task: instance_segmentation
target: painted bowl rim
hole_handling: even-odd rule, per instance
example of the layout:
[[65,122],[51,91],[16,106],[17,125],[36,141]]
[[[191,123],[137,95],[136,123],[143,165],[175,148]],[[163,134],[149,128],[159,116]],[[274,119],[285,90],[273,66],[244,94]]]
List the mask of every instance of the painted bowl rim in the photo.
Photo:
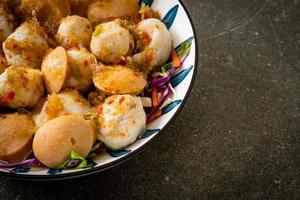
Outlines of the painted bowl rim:
[[180,105],[178,109],[175,113],[163,128],[152,138],[146,143],[142,146],[121,158],[106,164],[96,167],[82,171],[66,173],[65,174],[45,175],[18,174],[5,172],[0,171],[0,175],[1,175],[15,179],[21,180],[32,181],[49,181],[62,180],[73,179],[91,175],[108,170],[122,164],[127,161],[135,157],[145,149],[157,139],[161,134],[161,133],[165,131],[175,119],[181,111],[190,95],[192,89],[197,75],[199,57],[198,52],[199,54],[197,35],[194,23],[192,18],[189,12],[184,4],[182,0],[178,0],[187,15],[192,27],[194,37],[195,45],[195,52],[194,71],[190,85],[181,105]]

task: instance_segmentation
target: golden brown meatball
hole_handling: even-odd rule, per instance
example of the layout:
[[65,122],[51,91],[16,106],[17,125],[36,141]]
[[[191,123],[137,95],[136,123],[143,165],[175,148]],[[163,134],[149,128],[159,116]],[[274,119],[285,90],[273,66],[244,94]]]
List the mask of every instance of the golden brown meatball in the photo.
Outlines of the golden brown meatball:
[[58,94],[53,94],[49,95],[47,101],[45,101],[42,108],[40,112],[33,117],[36,126],[39,127],[48,121],[54,118],[65,115],[80,115],[82,116],[87,113],[91,110],[91,107],[88,101],[81,96],[76,90],[68,91],[68,90],[62,92]]
[[2,53],[0,53],[0,74],[4,72],[7,67],[7,61],[4,54]]
[[23,20],[27,20],[33,18],[31,17],[36,16],[38,20],[49,32],[54,34],[56,31],[59,24],[59,21],[64,17],[71,14],[68,0],[20,0],[20,1],[16,9],[16,12],[17,16]]
[[123,59],[121,58],[131,54],[134,48],[134,41],[132,36],[127,29],[123,28],[117,21],[113,21],[101,24],[97,26],[93,34],[90,46],[91,52],[101,61],[107,64],[118,64]]
[[87,15],[87,12],[89,4],[90,4],[90,0],[69,0],[70,8],[71,6],[71,11],[73,15],[78,15],[84,17],[88,16]]
[[10,9],[14,9],[17,5],[18,4],[18,0],[2,0],[2,2],[6,4]]
[[84,48],[73,48],[68,50],[67,51],[67,55],[69,71],[64,87],[67,88],[77,89],[81,92],[85,92],[90,89],[93,83],[92,82],[92,67],[97,64],[97,61],[94,55]]
[[13,15],[10,11],[10,10],[6,5],[5,3],[0,3],[0,43],[1,43],[6,40],[9,35],[14,31],[15,25],[15,19]]
[[114,150],[120,150],[133,143],[141,133],[145,130],[146,126],[146,115],[140,97],[133,96],[129,95],[115,95],[106,99],[104,103],[100,108],[99,117],[100,123],[99,121],[100,127],[99,125],[98,139],[104,143],[105,145]]
[[3,46],[3,50],[5,54],[8,64],[12,65],[16,65],[27,66],[33,68],[40,68],[41,63],[43,58],[49,47],[47,41],[47,36],[43,28],[39,24],[36,20],[32,20],[28,22],[25,22],[19,27],[4,41]]
[[89,21],[85,18],[79,16],[73,15],[74,16],[69,16],[62,19],[61,23],[55,36],[56,40],[60,45],[65,47],[74,46],[79,46],[88,47],[92,36],[92,27]]
[[118,18],[122,18],[133,17],[137,15],[139,9],[138,0],[95,0],[89,5],[88,12],[88,18],[92,24],[94,26],[95,26],[103,22],[111,21],[112,20]]
[[171,54],[172,48],[172,40],[171,35],[165,25],[159,20],[154,18],[150,18],[140,22],[137,27],[136,32],[146,36],[146,40],[150,42],[144,46],[143,51],[132,56],[134,62],[136,66],[146,66],[148,71],[152,70],[156,67],[160,66],[167,62]]
[[2,106],[14,108],[25,107],[34,107],[38,102],[43,95],[44,92],[42,76],[42,71],[24,67],[20,67],[11,66],[4,71],[0,76],[0,105]]

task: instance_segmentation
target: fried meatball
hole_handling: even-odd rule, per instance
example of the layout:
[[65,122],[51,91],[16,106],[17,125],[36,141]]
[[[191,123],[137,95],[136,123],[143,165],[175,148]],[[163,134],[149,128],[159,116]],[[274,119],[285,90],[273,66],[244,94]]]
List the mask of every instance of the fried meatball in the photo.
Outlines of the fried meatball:
[[90,46],[91,52],[101,61],[107,64],[116,64],[120,62],[122,57],[129,55],[133,51],[134,47],[134,41],[132,36],[127,29],[124,28],[115,21],[111,21],[113,22],[104,23],[97,26],[93,34]]
[[158,19],[151,18],[141,21],[135,31],[136,33],[143,35],[146,42],[142,52],[136,54],[132,56],[134,63],[138,66],[146,66],[148,71],[150,71],[154,68],[162,65],[167,62],[171,54],[172,48],[172,41],[170,33],[164,24]]
[[72,14],[77,15],[84,17],[88,16],[87,15],[87,12],[89,4],[90,4],[90,0],[69,0],[69,3],[71,8]]
[[135,17],[138,15],[139,7],[138,0],[93,0],[88,9],[88,18],[90,22],[91,22],[93,26],[96,26],[101,23],[110,21],[117,18],[122,18],[122,19],[130,17]]
[[77,89],[82,92],[86,92],[92,85],[92,69],[93,65],[96,65],[97,61],[94,55],[84,48],[76,49],[78,48],[73,48],[67,51],[67,55],[69,71],[65,84],[65,87],[68,88]]
[[44,91],[42,75],[42,72],[38,70],[25,67],[20,67],[11,66],[4,71],[0,76],[0,105],[2,106],[14,108],[25,107],[34,107],[38,102],[43,95]]
[[91,107],[88,101],[83,98],[77,91],[73,90],[71,91],[64,91],[58,94],[53,94],[48,97],[47,101],[45,101],[41,110],[38,114],[34,115],[34,121],[36,126],[39,127],[43,124],[47,122],[49,120],[60,116],[67,115],[83,115],[91,110]]
[[73,46],[79,46],[88,47],[91,39],[92,33],[92,27],[89,21],[85,18],[78,16],[74,15],[72,16],[68,16],[62,19],[61,23],[58,29],[57,33],[55,37],[57,42],[62,46],[66,47]]
[[124,148],[136,141],[137,137],[145,130],[146,124],[146,116],[140,97],[133,96],[129,95],[117,95],[108,98],[102,106],[98,108],[96,112],[99,114],[99,128],[98,139],[104,143],[108,148],[115,150],[119,150]]
[[70,8],[68,0],[18,0],[18,4],[16,5],[15,12],[18,17],[24,21],[26,20],[30,20],[32,17],[36,17],[37,19],[41,24],[46,29],[48,33],[53,34],[57,31],[58,26],[61,19],[71,14]]
[[7,61],[4,54],[2,53],[0,53],[0,74],[4,72],[7,67]]
[[31,20],[33,21],[25,22],[19,27],[4,41],[3,46],[3,50],[9,65],[18,65],[25,66],[33,68],[40,68],[42,60],[49,47],[47,41],[47,36],[43,28],[39,24],[36,20]]
[[15,19],[13,15],[10,11],[10,10],[6,5],[5,3],[0,3],[0,43],[4,42],[10,34],[12,34],[15,28]]

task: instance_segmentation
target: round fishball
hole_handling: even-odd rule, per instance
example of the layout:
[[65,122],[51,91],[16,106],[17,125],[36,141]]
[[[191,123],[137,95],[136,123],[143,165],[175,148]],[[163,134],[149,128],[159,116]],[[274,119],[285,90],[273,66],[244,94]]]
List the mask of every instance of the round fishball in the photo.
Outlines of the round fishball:
[[61,23],[55,36],[57,42],[62,46],[66,47],[79,46],[88,47],[89,45],[92,34],[92,27],[89,21],[85,18],[78,16],[74,15],[72,16],[68,16],[62,19]]
[[136,141],[137,137],[145,130],[146,124],[146,116],[140,97],[129,95],[114,95],[116,96],[109,97],[102,106],[95,110],[99,115],[99,123],[100,125],[98,135],[98,139],[104,143],[108,148],[115,150],[119,150],[124,148]]
[[7,65],[7,61],[4,54],[2,53],[0,53],[0,74],[3,73],[8,66]]
[[87,15],[88,6],[89,6],[91,0],[68,0],[69,2],[72,13],[73,14],[78,15],[84,17],[88,16]]
[[40,127],[45,123],[50,120],[60,116],[69,115],[80,115],[82,116],[87,113],[91,111],[91,107],[88,101],[83,97],[80,94],[77,90],[66,90],[58,94],[53,93],[55,94],[48,95],[48,97],[46,101],[45,101],[40,109],[36,109],[35,115],[33,117],[36,127]]
[[73,48],[68,50],[67,51],[67,59],[68,61],[69,73],[66,79],[64,87],[68,88],[77,89],[81,92],[85,92],[90,89],[93,83],[92,82],[92,72],[93,66],[97,64],[97,61],[94,55],[91,53],[85,48]]
[[18,66],[11,66],[5,70],[0,76],[0,105],[3,106],[13,108],[30,107],[34,107],[38,102],[44,94],[43,79],[43,73],[39,70]]
[[94,0],[89,6],[87,12],[87,16],[89,20],[92,24],[94,26],[96,26],[101,23],[110,21],[114,19],[121,18],[121,19],[132,18],[136,17],[138,14],[139,9],[139,5],[138,0]]
[[39,24],[36,20],[30,20],[32,21],[25,22],[15,30],[15,32],[10,35],[3,43],[3,50],[5,54],[8,64],[13,65],[19,65],[26,66],[32,68],[40,68],[42,60],[47,51],[49,47],[47,42],[48,38],[43,28]]
[[172,47],[172,42],[171,35],[164,23],[157,19],[153,18],[148,19],[144,20],[138,24],[137,29],[134,31],[138,34],[142,35],[142,38],[145,37],[147,38],[147,43],[143,42],[144,47],[142,52],[135,54],[132,58],[136,66],[146,66],[148,71],[152,70],[156,67],[158,67],[166,63],[171,55]]
[[127,29],[123,28],[117,21],[111,21],[113,22],[104,23],[97,26],[93,34],[90,45],[90,49],[93,54],[101,61],[106,64],[117,64],[121,61],[123,57],[131,54],[134,48],[134,41],[132,36]]
[[5,3],[0,3],[0,39],[0,43],[1,43],[6,40],[9,35],[13,33],[15,26],[15,19],[13,15],[8,7]]
[[15,11],[16,16],[23,21],[25,21],[29,20],[33,18],[37,18],[37,19],[46,30],[47,32],[48,33],[52,35],[56,33],[59,23],[62,18],[67,16],[71,14],[70,7],[68,0],[8,0],[11,2],[15,2],[15,5],[11,5]]

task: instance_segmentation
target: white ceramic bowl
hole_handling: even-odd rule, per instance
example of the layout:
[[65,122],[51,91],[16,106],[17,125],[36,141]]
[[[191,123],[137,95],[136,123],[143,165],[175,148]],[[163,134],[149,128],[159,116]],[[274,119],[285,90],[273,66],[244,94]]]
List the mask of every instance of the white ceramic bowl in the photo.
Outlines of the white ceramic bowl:
[[1,174],[15,178],[29,180],[47,180],[68,179],[92,174],[111,168],[124,162],[136,155],[159,136],[162,132],[172,121],[178,113],[185,102],[192,87],[193,82],[196,75],[197,62],[198,58],[197,45],[197,41],[191,17],[180,0],[144,0],[142,1],[160,12],[161,16],[165,16],[163,21],[165,22],[171,33],[174,45],[177,49],[177,51],[183,48],[189,48],[190,52],[183,64],[181,73],[171,80],[176,92],[172,98],[174,100],[163,109],[163,115],[151,123],[147,125],[147,131],[141,135],[139,139],[132,145],[121,151],[108,151],[99,154],[92,160],[95,164],[93,167],[85,169],[59,170],[45,168],[29,167],[21,167],[9,170],[5,169],[0,169]]

